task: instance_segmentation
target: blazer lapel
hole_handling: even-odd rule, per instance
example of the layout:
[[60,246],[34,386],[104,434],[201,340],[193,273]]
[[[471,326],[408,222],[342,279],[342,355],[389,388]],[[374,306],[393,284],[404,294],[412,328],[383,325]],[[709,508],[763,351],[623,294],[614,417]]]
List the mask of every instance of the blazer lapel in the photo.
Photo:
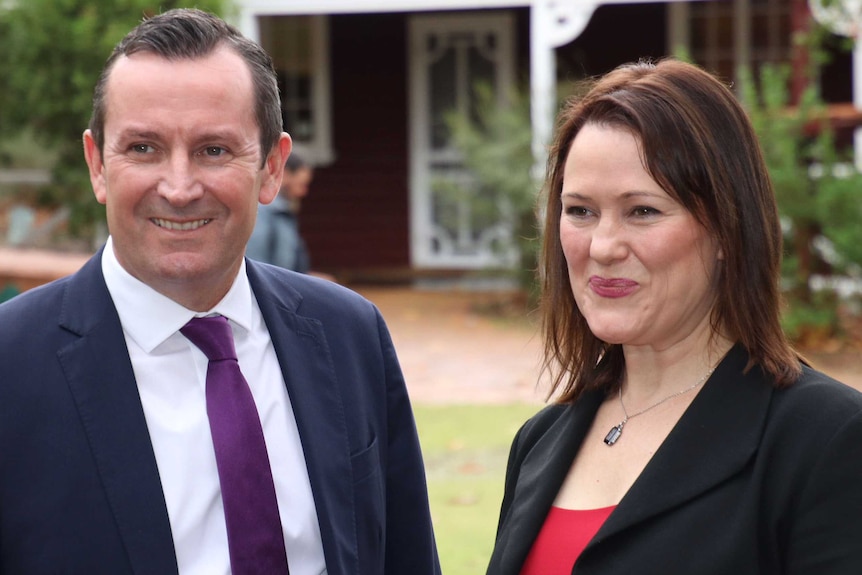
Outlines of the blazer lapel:
[[588,546],[585,553],[593,546],[638,523],[657,515],[696,497],[739,471],[755,454],[766,420],[767,412],[772,395],[772,388],[764,382],[759,370],[755,368],[742,376],[748,357],[743,349],[737,346],[723,360],[634,484]]
[[303,296],[283,283],[275,284],[260,265],[248,261],[247,269],[252,288],[262,312],[277,355],[297,423],[317,512],[329,575],[339,575],[339,565],[349,573],[358,569],[357,534],[352,520],[354,504],[347,424],[342,396],[337,383],[334,365],[322,324],[318,319],[301,316],[296,312]]
[[510,509],[505,521],[508,526],[505,541],[497,541],[497,547],[504,550],[499,565],[515,574],[519,572],[544,522],[550,508],[592,423],[596,412],[604,397],[602,392],[587,392],[575,403],[567,407],[565,411],[531,448],[522,461]]
[[101,272],[101,251],[69,281],[59,322],[60,326],[80,336],[76,341],[58,350],[58,358],[64,372],[91,447],[92,455],[135,573],[167,574],[178,573],[171,531],[157,466],[122,329]]

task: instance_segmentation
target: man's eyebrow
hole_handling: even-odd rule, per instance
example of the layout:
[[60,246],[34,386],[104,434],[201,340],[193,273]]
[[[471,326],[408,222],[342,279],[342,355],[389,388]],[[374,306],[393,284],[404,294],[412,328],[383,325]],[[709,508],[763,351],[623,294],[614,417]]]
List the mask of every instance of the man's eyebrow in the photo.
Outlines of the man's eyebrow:
[[[240,136],[231,130],[208,129],[191,136],[191,141],[200,144],[208,142],[223,142],[234,143],[242,139]],[[118,137],[118,141],[141,140],[159,141],[163,139],[159,132],[151,129],[127,128],[119,132]]]
[[155,131],[143,129],[130,128],[121,131],[119,134],[119,139],[122,140],[140,139],[149,140],[156,140],[160,139],[159,134]]
[[193,136],[192,140],[201,142],[210,141],[225,141],[234,142],[239,140],[242,138],[238,134],[231,130],[214,130],[210,129]]

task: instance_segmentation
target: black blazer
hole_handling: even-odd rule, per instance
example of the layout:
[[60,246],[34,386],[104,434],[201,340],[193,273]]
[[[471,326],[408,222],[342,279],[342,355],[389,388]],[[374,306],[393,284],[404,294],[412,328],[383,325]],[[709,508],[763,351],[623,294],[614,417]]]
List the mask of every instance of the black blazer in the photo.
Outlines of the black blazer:
[[[708,575],[781,574],[862,575],[862,394],[807,367],[799,381],[785,390],[775,390],[757,368],[743,374],[748,355],[736,346],[720,364],[639,477],[576,562],[572,574],[631,575]],[[518,574],[603,399],[602,393],[588,393],[571,406],[549,406],[528,421],[515,437],[510,456],[496,543],[487,573],[491,575]]]
[[[177,573],[175,553],[159,475],[120,322],[102,276],[99,253],[75,275],[21,295],[0,306],[0,575],[168,575]],[[388,332],[376,308],[365,299],[333,283],[248,261],[248,278],[268,327],[294,410],[311,483],[329,575],[439,575],[419,445],[404,382]]]

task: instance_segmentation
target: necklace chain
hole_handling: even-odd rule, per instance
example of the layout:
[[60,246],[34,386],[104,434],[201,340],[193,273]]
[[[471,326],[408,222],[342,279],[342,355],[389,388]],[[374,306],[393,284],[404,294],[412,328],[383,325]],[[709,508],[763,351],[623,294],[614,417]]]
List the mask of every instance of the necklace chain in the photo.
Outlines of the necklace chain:
[[622,386],[620,386],[618,397],[624,416],[620,423],[612,428],[604,438],[604,442],[609,446],[613,445],[620,439],[625,424],[631,419],[645,413],[674,398],[690,392],[705,382],[713,372],[714,368],[710,368],[698,381],[689,387],[676,392],[645,408],[631,415],[628,414],[622,398]]

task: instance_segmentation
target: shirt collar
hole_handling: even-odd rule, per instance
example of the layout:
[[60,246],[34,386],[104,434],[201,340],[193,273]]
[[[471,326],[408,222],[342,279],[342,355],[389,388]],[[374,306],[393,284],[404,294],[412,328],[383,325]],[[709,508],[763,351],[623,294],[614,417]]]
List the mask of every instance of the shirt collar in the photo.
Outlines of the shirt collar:
[[252,294],[246,271],[246,264],[244,258],[238,273],[230,289],[223,299],[210,310],[204,313],[197,313],[161,294],[126,271],[117,259],[109,236],[101,260],[102,270],[108,289],[118,313],[124,332],[140,346],[146,353],[150,353],[187,323],[192,317],[218,314],[226,317],[237,326],[247,331],[252,328]]

